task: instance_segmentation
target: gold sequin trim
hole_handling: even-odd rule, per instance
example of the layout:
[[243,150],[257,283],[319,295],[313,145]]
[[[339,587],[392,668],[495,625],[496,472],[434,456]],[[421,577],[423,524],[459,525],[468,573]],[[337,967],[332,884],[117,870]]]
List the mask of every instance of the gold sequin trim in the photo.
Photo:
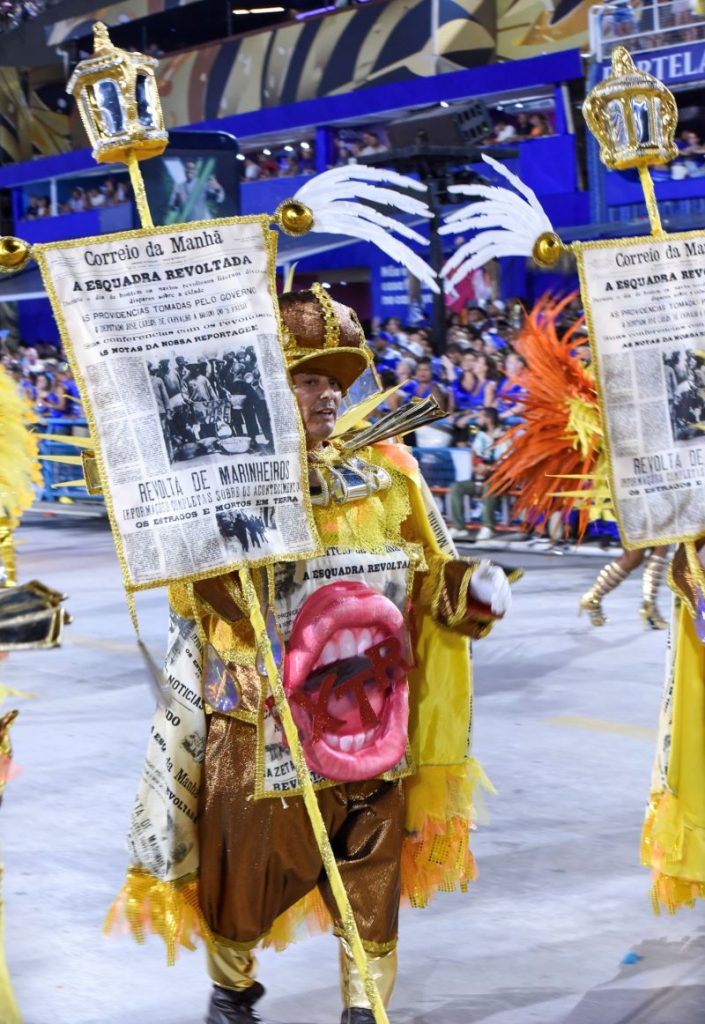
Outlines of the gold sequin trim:
[[316,297],[321,307],[324,322],[325,344],[325,348],[337,348],[340,340],[340,329],[337,316],[331,299],[326,289],[322,287],[319,283],[314,283],[311,290]]

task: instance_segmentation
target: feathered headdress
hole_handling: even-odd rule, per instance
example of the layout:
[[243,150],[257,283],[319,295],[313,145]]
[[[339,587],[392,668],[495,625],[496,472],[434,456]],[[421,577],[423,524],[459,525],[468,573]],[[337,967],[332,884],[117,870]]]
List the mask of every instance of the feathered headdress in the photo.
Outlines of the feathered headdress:
[[491,482],[492,493],[516,493],[515,513],[527,524],[543,531],[548,517],[555,511],[579,510],[581,537],[591,520],[609,515],[610,496],[603,442],[603,429],[594,377],[575,349],[585,341],[580,320],[561,331],[559,324],[561,315],[573,298],[574,293],[561,300],[545,296],[527,317],[515,346],[527,363],[526,373],[516,380],[524,392],[521,398],[523,422],[511,428],[503,438],[510,446],[494,469]]
[[451,290],[473,270],[484,265],[494,258],[512,256],[530,256],[535,253],[536,240],[541,237],[554,237],[551,223],[534,192],[502,164],[485,154],[482,159],[511,185],[515,191],[506,187],[475,184],[450,186],[448,192],[469,197],[475,200],[448,215],[439,230],[440,234],[461,234],[466,231],[476,232],[470,240],[462,244],[446,262],[440,273]]
[[[338,234],[373,243],[395,261],[405,266],[435,293],[439,291],[436,275],[428,264],[407,244],[395,235],[426,247],[429,241],[397,217],[398,213],[428,220],[433,214],[424,200],[410,195],[409,190],[425,194],[427,186],[416,180],[389,169],[355,165],[347,165],[326,171],[310,179],[295,193],[293,200],[308,209],[312,216],[312,224],[307,230],[320,233]],[[280,226],[287,232],[286,221],[280,218]],[[389,208],[390,213],[379,211],[378,206]]]

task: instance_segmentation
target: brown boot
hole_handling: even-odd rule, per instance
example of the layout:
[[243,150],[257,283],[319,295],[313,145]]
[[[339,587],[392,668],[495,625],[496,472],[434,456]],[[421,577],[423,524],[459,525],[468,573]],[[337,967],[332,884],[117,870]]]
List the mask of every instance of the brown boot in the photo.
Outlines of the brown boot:
[[205,1024],[263,1024],[262,1019],[254,1008],[254,1004],[259,1000],[264,993],[264,987],[258,982],[254,982],[252,986],[241,991],[228,990],[214,984]]
[[614,589],[626,579],[629,574],[622,569],[618,562],[614,561],[603,567],[591,589],[584,594],[579,603],[579,613],[587,610],[592,626],[602,626],[607,622],[607,618],[603,611],[601,602],[603,597],[609,592]]

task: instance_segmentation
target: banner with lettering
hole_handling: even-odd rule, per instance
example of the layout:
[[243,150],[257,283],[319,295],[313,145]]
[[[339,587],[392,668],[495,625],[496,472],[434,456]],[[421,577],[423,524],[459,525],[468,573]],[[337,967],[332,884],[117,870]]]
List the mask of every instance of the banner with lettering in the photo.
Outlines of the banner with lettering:
[[274,278],[274,243],[266,216],[158,228],[38,246],[34,249],[98,448],[96,458],[127,587],[137,590],[181,579],[197,579],[245,565],[258,565],[313,554],[317,548],[307,483],[305,445],[281,347]]
[[605,426],[612,495],[624,544],[632,549],[698,538],[705,532],[705,233],[692,233],[581,244],[577,251],[581,286]]

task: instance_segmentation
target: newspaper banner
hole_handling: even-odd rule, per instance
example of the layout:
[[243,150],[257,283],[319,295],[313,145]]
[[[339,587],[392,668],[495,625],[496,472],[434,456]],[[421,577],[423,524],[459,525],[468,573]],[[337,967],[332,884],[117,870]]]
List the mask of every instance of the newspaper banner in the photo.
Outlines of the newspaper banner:
[[64,344],[80,385],[91,430],[98,443],[98,463],[126,585],[136,590],[180,579],[194,579],[248,564],[256,565],[314,554],[317,544],[308,491],[305,446],[280,344],[274,285],[274,254],[267,216],[160,228],[35,247]]
[[144,764],[132,813],[128,844],[131,868],[144,870],[164,881],[191,875],[198,870],[197,816],[206,742],[206,718],[201,693],[202,648],[195,622],[180,617],[171,610],[167,651],[164,667],[164,679],[169,692],[169,705],[157,707],[152,722]]
[[696,538],[705,530],[705,235],[694,233],[583,244],[577,251],[582,290],[605,426],[612,494],[623,541],[629,549]]

